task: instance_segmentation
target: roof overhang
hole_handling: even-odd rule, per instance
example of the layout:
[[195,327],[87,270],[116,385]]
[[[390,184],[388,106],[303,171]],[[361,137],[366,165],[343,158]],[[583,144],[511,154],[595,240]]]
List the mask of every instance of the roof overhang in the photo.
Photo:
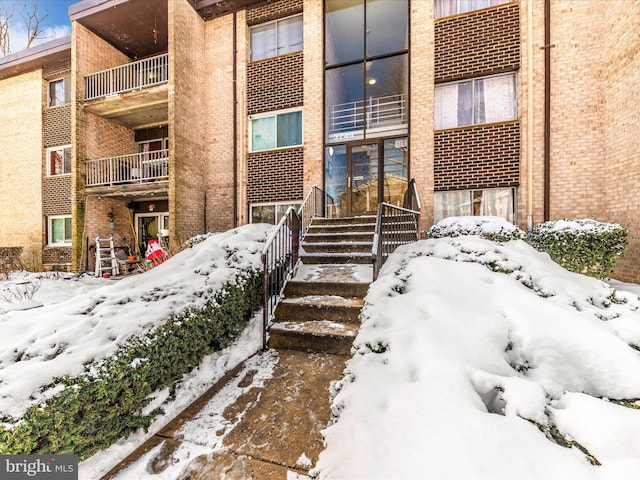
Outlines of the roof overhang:
[[65,36],[0,58],[0,80],[59,63],[65,61],[71,62],[71,36]]

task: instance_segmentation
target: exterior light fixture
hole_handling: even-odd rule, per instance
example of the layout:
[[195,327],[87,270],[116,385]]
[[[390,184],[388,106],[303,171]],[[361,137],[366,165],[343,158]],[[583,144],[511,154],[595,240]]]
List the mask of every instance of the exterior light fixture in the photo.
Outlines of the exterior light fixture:
[[107,214],[109,220],[108,227],[113,230],[115,227],[114,219],[115,217],[113,210],[109,210],[111,211]]

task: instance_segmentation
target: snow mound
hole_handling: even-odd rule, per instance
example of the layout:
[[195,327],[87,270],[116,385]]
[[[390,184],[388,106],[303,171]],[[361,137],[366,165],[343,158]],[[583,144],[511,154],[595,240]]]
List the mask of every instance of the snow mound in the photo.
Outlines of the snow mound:
[[54,392],[40,392],[41,387],[50,383],[54,378],[66,375],[74,376],[82,373],[85,363],[100,360],[110,355],[131,336],[147,333],[163,323],[172,315],[177,315],[190,309],[201,307],[217,293],[223,285],[231,283],[242,273],[261,269],[260,253],[268,234],[273,227],[265,224],[254,224],[221,233],[210,235],[192,248],[184,250],[167,261],[147,272],[133,276],[84,292],[65,301],[25,311],[12,311],[0,315],[0,417],[7,416],[18,418],[33,404],[41,402]]
[[466,235],[476,235],[491,240],[503,242],[516,239],[525,239],[527,235],[523,230],[502,218],[493,216],[455,216],[446,218],[433,225],[428,231],[428,236],[432,238],[455,237]]
[[367,296],[360,329],[343,379],[338,384],[332,406],[335,422],[323,431],[326,444],[313,473],[320,478],[555,479],[577,478],[586,479],[635,477],[640,466],[637,433],[640,416],[633,399],[640,399],[640,352],[631,347],[640,345],[640,320],[638,296],[617,290],[599,280],[566,271],[521,240],[500,244],[472,236],[425,240],[401,247],[389,258]]

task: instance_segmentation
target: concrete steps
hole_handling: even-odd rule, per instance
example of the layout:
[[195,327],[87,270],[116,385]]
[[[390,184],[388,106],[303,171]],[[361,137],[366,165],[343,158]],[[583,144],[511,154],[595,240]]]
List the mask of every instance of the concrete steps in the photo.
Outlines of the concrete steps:
[[349,355],[360,324],[359,317],[372,276],[371,267],[371,252],[375,217],[358,217],[346,219],[315,219],[302,243],[301,260],[303,264],[294,278],[287,283],[283,299],[276,309],[274,322],[269,329],[269,347],[332,354]]

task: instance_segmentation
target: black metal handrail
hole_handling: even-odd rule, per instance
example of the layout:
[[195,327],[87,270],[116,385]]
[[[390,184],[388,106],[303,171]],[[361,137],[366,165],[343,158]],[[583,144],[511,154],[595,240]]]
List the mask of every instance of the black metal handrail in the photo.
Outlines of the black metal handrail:
[[287,281],[291,276],[298,261],[301,226],[300,217],[293,207],[289,207],[276,228],[269,238],[261,253],[264,274],[263,283],[263,348],[267,349],[267,331],[276,307],[281,299]]
[[264,291],[263,308],[263,348],[267,349],[267,332],[277,306],[282,298],[286,283],[292,276],[299,259],[300,242],[306,233],[313,218],[324,216],[324,210],[327,199],[326,193],[314,185],[297,212],[290,206],[267,241],[261,253],[264,274],[263,287]]
[[414,242],[419,239],[419,232],[420,202],[415,181],[412,179],[404,196],[404,208],[387,203],[382,203],[378,205],[375,231],[372,251],[373,279],[375,281],[382,266],[388,257],[398,246]]

